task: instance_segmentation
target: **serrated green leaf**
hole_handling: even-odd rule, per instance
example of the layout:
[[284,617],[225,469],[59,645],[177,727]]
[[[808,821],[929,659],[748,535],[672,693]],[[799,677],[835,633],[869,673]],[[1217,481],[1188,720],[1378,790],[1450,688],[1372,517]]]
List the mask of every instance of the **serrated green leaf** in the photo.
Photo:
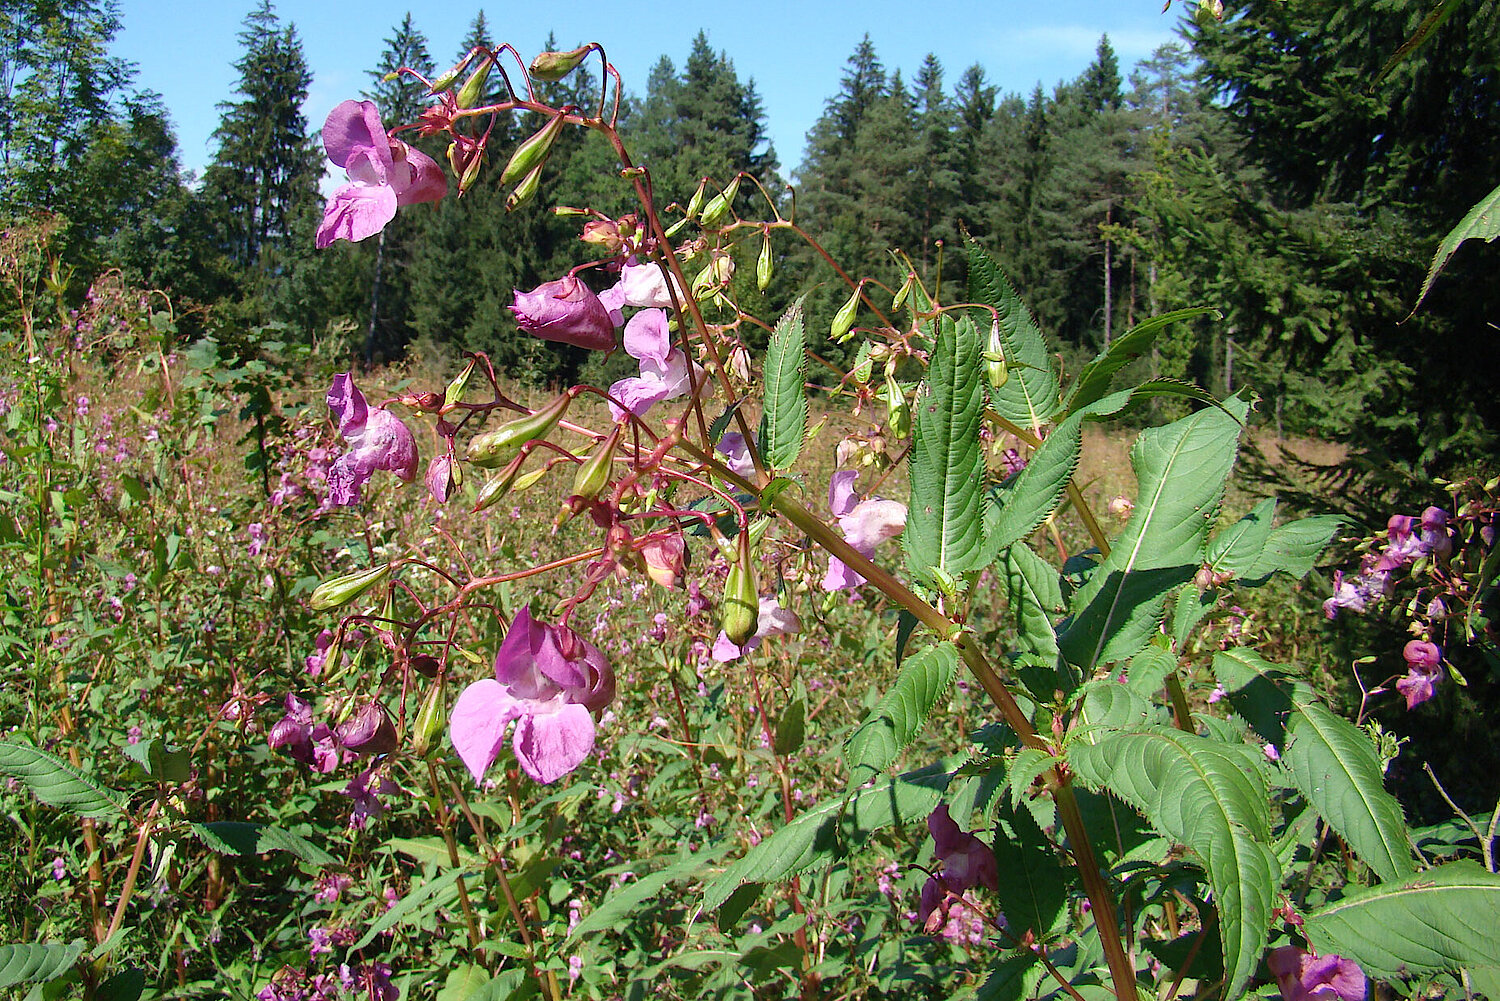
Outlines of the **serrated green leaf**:
[[742,883],[773,883],[807,871],[825,868],[847,855],[849,848],[882,827],[924,820],[939,801],[950,778],[946,763],[940,763],[893,778],[884,778],[846,800],[835,799],[820,804],[772,834],[713,879],[704,888],[704,909],[717,910]]
[[41,802],[66,810],[80,817],[99,818],[124,816],[126,807],[125,798],[119,793],[47,752],[26,743],[15,741],[0,741],[0,771],[22,781]]
[[1393,979],[1411,975],[1428,976],[1444,971],[1456,973],[1466,966],[1490,966],[1495,962],[1495,929],[1500,926],[1500,875],[1489,872],[1472,860],[1465,860],[1434,867],[1416,875],[1353,893],[1305,917],[1304,931],[1311,946],[1320,953],[1334,953],[1356,961],[1372,978]]
[[1087,683],[1075,694],[1079,723],[1088,726],[1102,726],[1114,729],[1135,729],[1155,722],[1152,704],[1146,698],[1110,677]]
[[191,776],[189,749],[183,748],[172,750],[157,738],[148,738],[133,744],[127,744],[123,752],[135,762],[143,776],[153,781],[170,782],[187,782]]
[[1238,578],[1248,583],[1260,582],[1278,571],[1299,580],[1311,571],[1316,560],[1326,548],[1342,524],[1341,519],[1333,516],[1316,516],[1289,522],[1273,529],[1257,560],[1238,574]]
[[999,870],[1003,875],[998,892],[999,907],[1006,917],[1007,926],[1019,937],[1031,932],[1042,942],[1049,938],[1068,920],[1067,905],[1070,894],[1070,873],[1063,868],[1049,840],[1027,810],[1002,807],[996,815],[1009,829],[1002,829],[991,839]]
[[1400,805],[1384,786],[1380,760],[1370,736],[1314,701],[1299,704],[1288,725],[1289,742],[1280,759],[1299,790],[1361,860],[1371,867],[1382,880],[1398,879],[1413,873],[1411,849]]
[[582,919],[569,932],[567,938],[573,939],[598,930],[618,928],[618,922],[628,916],[642,903],[655,897],[670,883],[691,879],[703,869],[717,860],[729,847],[725,843],[682,858],[657,871],[624,883],[610,892],[595,910]]
[[[420,865],[445,869],[454,867],[446,843],[441,837],[433,836],[421,838],[391,838],[386,841],[385,846],[412,858]],[[485,864],[481,856],[460,846],[458,868],[479,869]]]
[[1010,793],[1010,802],[1013,807],[1019,805],[1023,796],[1029,795],[1034,780],[1058,762],[1059,758],[1033,747],[1023,747],[1018,750],[1006,769],[1005,781]]
[[264,854],[275,851],[288,852],[308,863],[321,867],[336,864],[337,859],[307,839],[282,828],[248,822],[218,821],[204,824],[194,823],[190,826],[194,834],[212,850],[218,853],[239,856]]
[[1170,650],[1151,644],[1131,659],[1127,667],[1127,686],[1130,690],[1142,695],[1148,695],[1161,690],[1168,674],[1177,669],[1177,656]]
[[1130,658],[1152,637],[1164,613],[1167,596],[1178,586],[1192,579],[1201,567],[1209,528],[1217,513],[1236,454],[1238,438],[1249,404],[1241,398],[1230,398],[1224,410],[1207,408],[1166,426],[1142,431],[1130,453],[1139,489],[1135,509],[1109,554],[1072,599],[1073,614],[1060,633],[1059,648],[1067,660],[1087,672],[1102,663]]
[[1210,313],[1218,315],[1216,310],[1206,307],[1194,307],[1169,312],[1146,320],[1112,341],[1108,348],[1086,365],[1081,372],[1067,403],[1066,412],[1072,414],[1109,394],[1114,375],[1133,359],[1146,351],[1164,328],[1172,324]]
[[1499,186],[1473,206],[1463,218],[1440,242],[1413,308],[1414,313],[1430,290],[1437,275],[1463,242],[1469,239],[1482,239],[1488,243],[1500,236],[1500,188]]
[[1137,809],[1159,831],[1194,850],[1201,857],[1217,901],[1222,928],[1225,968],[1229,972],[1227,997],[1238,997],[1264,951],[1281,870],[1271,845],[1266,782],[1263,774],[1248,766],[1245,756],[1219,742],[1166,727],[1156,727],[1142,732],[1091,734],[1087,731],[1070,745],[1068,760],[1083,781],[1109,790]]
[[858,726],[845,744],[844,757],[850,776],[850,787],[856,787],[888,768],[921,731],[939,700],[947,693],[957,674],[958,658],[956,649],[951,643],[943,642],[908,658],[902,666],[895,681],[865,721]]
[[915,580],[932,587],[931,567],[955,578],[980,565],[983,519],[982,503],[985,468],[979,433],[983,415],[982,361],[980,340],[971,321],[956,322],[943,317],[929,367],[916,403],[910,477],[911,493],[907,522],[902,537],[910,572]]
[[1058,570],[1044,560],[1023,543],[1017,543],[1006,550],[1002,562],[1004,568],[1009,608],[1016,619],[1020,641],[1026,649],[1047,660],[1056,660],[1057,644],[1053,621],[1063,611],[1064,603]]
[[362,949],[384,932],[400,925],[424,919],[439,909],[454,906],[458,899],[457,880],[468,873],[461,869],[453,869],[415,886],[392,907],[379,916],[367,929],[364,935],[351,948],[355,951]]
[[773,739],[773,749],[776,754],[784,756],[794,753],[801,748],[805,738],[805,703],[800,697],[792,700],[778,721]]
[[1215,534],[1208,544],[1205,565],[1217,573],[1239,577],[1258,560],[1271,534],[1277,502],[1274,497],[1265,499],[1238,521]]
[[1293,709],[1292,691],[1301,691],[1306,699],[1313,697],[1306,685],[1286,676],[1284,671],[1267,661],[1256,651],[1245,648],[1231,648],[1214,654],[1212,665],[1216,680],[1226,691],[1230,704],[1260,737],[1280,747],[1285,743],[1286,720]]
[[1006,419],[1037,431],[1060,409],[1060,385],[1047,344],[1034,319],[1016,294],[1010,282],[993,259],[971,238],[968,245],[969,301],[990,306],[998,313],[1010,375],[1003,386],[991,393],[991,402],[996,412]]
[[766,459],[774,470],[786,469],[794,464],[802,448],[808,415],[808,405],[805,388],[805,328],[802,304],[804,296],[792,304],[777,323],[770,339],[763,371]]
[[1058,426],[1032,455],[1026,466],[1007,487],[990,489],[985,505],[983,549],[976,566],[989,566],[1000,552],[1025,539],[1055,511],[1079,463],[1081,455],[1081,415],[1074,415]]
[[442,988],[437,995],[436,1001],[470,1001],[485,992],[491,979],[489,973],[482,967],[476,964],[459,964],[451,969]]
[[0,989],[7,988],[26,983],[43,983],[61,975],[69,970],[85,950],[85,943],[80,939],[64,945],[56,943],[39,944],[35,943],[0,946]]

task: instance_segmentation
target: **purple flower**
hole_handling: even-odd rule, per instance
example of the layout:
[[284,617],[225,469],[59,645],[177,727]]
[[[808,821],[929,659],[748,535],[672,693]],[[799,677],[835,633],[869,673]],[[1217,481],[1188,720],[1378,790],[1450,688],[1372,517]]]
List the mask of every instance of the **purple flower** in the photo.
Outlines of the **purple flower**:
[[[623,298],[623,303],[629,306],[669,309],[673,306],[667,279],[661,267],[655,262],[641,263],[626,263],[621,267],[620,280],[614,291]],[[673,285],[676,289],[678,302],[686,302],[687,298],[673,279]]]
[[[625,410],[610,402],[611,417],[618,422],[627,411],[641,417],[656,403],[686,395],[691,391],[692,382],[689,376],[689,362],[682,350],[672,348],[666,313],[659,309],[645,309],[635,314],[626,325],[623,340],[626,353],[639,360],[640,376],[617,381],[610,388],[610,395],[623,404]],[[703,369],[694,362],[692,368],[698,383],[703,379]]]
[[360,966],[354,975],[354,985],[360,992],[359,996],[367,998],[371,1001],[398,1001],[400,994],[399,989],[391,982],[392,968],[386,963],[377,962]]
[[514,720],[513,748],[521,767],[536,781],[547,785],[576,769],[591,752],[595,741],[594,713],[602,710],[615,696],[614,674],[601,652],[566,628],[537,623],[524,608],[515,618],[495,658],[495,677],[470,684],[461,694],[450,717],[450,737],[457,752],[478,783],[498,755],[510,723]]
[[335,634],[330,630],[324,629],[315,640],[315,652],[305,658],[305,666],[308,673],[313,677],[317,677],[323,670],[326,665],[327,652],[334,642]]
[[935,844],[935,854],[942,864],[941,870],[927,879],[921,894],[918,919],[927,933],[932,934],[947,921],[951,902],[950,895],[960,895],[977,885],[998,891],[998,866],[992,850],[973,834],[962,831],[951,817],[946,804],[940,804],[929,817],[928,825]]
[[609,351],[615,346],[615,325],[608,309],[588,286],[575,276],[569,275],[539,286],[527,294],[516,289],[514,304],[509,307],[522,330],[544,339],[565,343],[592,350]]
[[1367,979],[1358,965],[1352,961],[1336,955],[1319,956],[1294,946],[1286,946],[1272,950],[1266,957],[1267,968],[1275,976],[1284,1001],[1364,1001],[1367,993]]
[[722,435],[715,448],[724,458],[724,463],[731,471],[747,479],[753,479],[755,467],[749,448],[743,436],[738,432],[728,432]]
[[1408,673],[1396,681],[1397,690],[1406,697],[1408,710],[1434,697],[1436,684],[1443,677],[1441,648],[1429,641],[1413,640],[1404,645],[1403,655],[1408,667]]
[[1421,543],[1425,552],[1441,557],[1449,556],[1452,551],[1452,543],[1447,530],[1449,515],[1444,509],[1430,506],[1423,511],[1420,519],[1421,535]]
[[439,503],[445,503],[455,486],[453,471],[453,456],[445,453],[434,457],[429,463],[425,478],[425,483],[432,497]]
[[[846,471],[834,474],[830,482],[829,507],[838,519],[846,541],[864,556],[871,557],[879,544],[897,536],[904,530],[907,508],[899,502],[873,497],[853,504],[857,495],[853,489],[853,477]],[[822,583],[823,590],[830,592],[855,588],[864,583],[866,578],[851,569],[838,557],[831,557],[828,570]]]
[[343,873],[322,874],[315,880],[313,897],[314,901],[324,903],[336,903],[340,898],[342,891],[350,887],[353,882],[351,877]]
[[67,874],[67,864],[63,857],[59,856],[54,858],[52,865],[52,876],[54,880],[60,881],[66,878]]
[[333,731],[325,724],[314,724],[310,704],[289,693],[285,698],[286,715],[272,726],[267,738],[268,745],[274,749],[285,748],[294,759],[310,766],[320,773],[327,774],[338,768],[340,755]]
[[403,482],[410,482],[416,477],[418,458],[415,441],[411,432],[401,420],[385,409],[371,409],[348,373],[341,373],[335,376],[327,398],[328,405],[339,423],[339,432],[351,448],[333,461],[326,472],[329,488],[328,503],[332,505],[352,505],[360,502],[362,486],[378,468],[394,472]]
[[340,793],[354,801],[348,825],[351,830],[362,831],[371,817],[378,817],[386,808],[379,797],[399,793],[401,788],[389,779],[382,776],[372,785],[371,779],[375,777],[376,769],[372,768],[357,774]]
[[447,180],[441,168],[432,158],[387,135],[374,102],[346,100],[330,112],[323,129],[324,145],[330,159],[347,172],[351,182],[337,189],[329,200],[316,235],[316,247],[325,248],[338,239],[359,241],[381,232],[394,217],[398,206],[438,200],[447,193]]

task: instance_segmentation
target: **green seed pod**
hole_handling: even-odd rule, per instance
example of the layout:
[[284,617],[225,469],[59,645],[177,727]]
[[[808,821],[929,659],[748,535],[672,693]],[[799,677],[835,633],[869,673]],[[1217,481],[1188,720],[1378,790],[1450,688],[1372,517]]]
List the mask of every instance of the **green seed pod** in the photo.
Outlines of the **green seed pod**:
[[764,238],[762,248],[757,262],[756,277],[757,288],[763,292],[771,282],[773,265],[770,236],[768,230]]
[[460,109],[472,108],[478,101],[483,92],[490,72],[494,65],[494,60],[486,55],[456,95],[455,102]]
[[558,113],[540,129],[516,148],[501,175],[501,184],[507,186],[515,184],[532,174],[543,164],[561,132],[564,122],[564,116]]
[[737,174],[722,192],[709,201],[703,210],[701,219],[702,225],[708,228],[715,228],[719,226],[730,216],[733,203],[737,195],[741,179]]
[[518,477],[525,458],[518,454],[499,475],[487,481],[481,489],[473,509],[474,514],[494,505],[511,491]]
[[442,406],[444,410],[463,402],[468,384],[476,365],[475,360],[471,358],[466,365],[462,372],[449,383],[445,390]]
[[593,453],[578,467],[570,494],[586,500],[591,500],[599,495],[609,482],[614,454],[624,425],[617,425],[609,436],[598,445]]
[[1004,351],[1004,343],[997,318],[992,324],[984,357],[988,382],[993,389],[1000,389],[1008,380],[1008,365]]
[[390,563],[379,566],[331,578],[320,583],[311,595],[310,606],[315,610],[322,610],[343,605],[353,600],[383,581],[392,569]]
[[425,757],[432,748],[443,730],[446,720],[446,702],[445,693],[446,687],[441,681],[433,684],[414,721],[412,731],[411,750],[418,757]]
[[568,52],[543,52],[536,56],[530,65],[529,72],[534,79],[545,82],[557,82],[576,69],[591,50],[592,46],[585,46]]
[[843,343],[848,337],[853,326],[860,300],[861,289],[857,286],[850,298],[836,313],[830,328],[830,339],[838,343]]
[[892,310],[899,310],[908,297],[915,279],[914,275],[908,274],[907,279],[898,290],[893,297]]
[[552,403],[528,417],[518,419],[476,436],[468,443],[467,460],[480,468],[498,468],[507,464],[518,455],[522,446],[549,433],[565,415],[573,397],[565,392]]
[[758,625],[759,598],[757,577],[751,568],[753,556],[747,533],[742,533],[738,559],[732,564],[726,581],[724,593],[720,608],[720,624],[728,639],[737,646],[744,646],[754,634]]
[[899,438],[906,438],[911,433],[911,411],[903,392],[889,368],[885,375],[888,410],[887,423],[893,435]]
[[451,88],[481,50],[477,48],[468,53],[454,66],[432,81],[431,86],[431,92],[435,94]]

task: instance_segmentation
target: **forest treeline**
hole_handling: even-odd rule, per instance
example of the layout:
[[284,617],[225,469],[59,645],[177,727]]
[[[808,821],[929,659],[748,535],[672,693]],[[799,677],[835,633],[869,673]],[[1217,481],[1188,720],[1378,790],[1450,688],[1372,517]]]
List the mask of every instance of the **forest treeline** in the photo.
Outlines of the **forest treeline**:
[[[867,37],[851,55],[794,171],[771,144],[756,86],[700,34],[679,63],[665,54],[621,111],[633,154],[650,171],[659,202],[687,202],[704,177],[719,185],[745,170],[763,183],[741,185],[735,209],[746,219],[767,218],[770,197],[849,271],[898,288],[909,264],[950,302],[962,299],[965,236],[978,238],[1004,266],[1065,360],[1094,351],[1142,319],[1184,306],[1213,306],[1221,315],[1175,326],[1141,364],[1162,377],[1194,380],[1219,393],[1253,384],[1278,428],[1344,439],[1410,466],[1451,473],[1484,462],[1500,422],[1500,376],[1492,358],[1500,307],[1500,246],[1470,244],[1454,259],[1419,312],[1407,319],[1437,242],[1500,177],[1500,0],[1467,0],[1430,41],[1383,72],[1428,12],[1421,1],[1244,0],[1219,23],[1184,21],[1180,37],[1131,69],[1120,66],[1106,36],[1079,77],[1023,94],[1001,93],[978,64],[952,74],[935,53],[914,68],[887,67]],[[421,344],[484,350],[515,376],[545,380],[612,377],[611,364],[519,334],[507,310],[514,287],[529,288],[590,257],[575,219],[554,215],[554,204],[621,213],[630,208],[607,145],[582,131],[564,136],[545,170],[541,197],[511,214],[493,175],[463,196],[405,211],[377,239],[313,250],[325,156],[302,108],[312,79],[296,31],[264,0],[243,22],[236,92],[224,96],[215,157],[200,178],[184,174],[162,99],[134,87],[132,68],[109,52],[121,22],[108,0],[4,0],[0,8],[0,198],[9,219],[50,212],[64,223],[57,245],[79,296],[95,274],[118,267],[127,281],[170,294],[183,329],[251,349],[267,326],[282,340],[344,339],[346,351],[385,361]],[[367,90],[389,124],[416,120],[426,92],[409,77],[386,79],[401,66],[431,74],[476,45],[498,42],[481,11],[456,52],[434,52],[409,14],[371,57]],[[847,294],[812,249],[777,240],[773,283],[755,290],[756,235],[741,248],[740,299],[773,312],[806,293],[815,325],[825,325]],[[598,71],[589,65],[545,90],[553,103],[598,104]],[[502,152],[540,126],[524,117],[498,119],[490,149]],[[813,347],[838,361],[840,346]]]

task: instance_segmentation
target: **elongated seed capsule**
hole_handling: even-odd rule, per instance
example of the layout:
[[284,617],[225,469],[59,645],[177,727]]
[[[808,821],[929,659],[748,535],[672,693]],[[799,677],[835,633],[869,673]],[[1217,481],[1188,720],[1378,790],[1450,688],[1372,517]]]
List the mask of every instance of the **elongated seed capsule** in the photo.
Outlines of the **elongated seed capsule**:
[[853,326],[860,300],[860,290],[857,286],[853,293],[846,303],[836,313],[830,326],[830,339],[838,343],[843,343],[847,338]]
[[721,193],[710,200],[704,208],[701,219],[703,226],[711,228],[716,227],[723,223],[728,217],[739,188],[741,178],[737,174]]
[[454,378],[445,389],[442,406],[445,410],[463,402],[470,378],[476,366],[476,361],[471,358],[459,375]]
[[609,482],[614,454],[624,425],[616,425],[611,434],[598,445],[595,450],[577,470],[571,491],[572,495],[588,500],[595,498]]
[[440,682],[433,684],[418,713],[413,726],[411,750],[418,757],[423,757],[432,749],[446,722],[446,710],[445,685]]
[[585,46],[568,52],[544,52],[537,55],[530,64],[529,73],[534,79],[545,82],[557,82],[576,69],[591,50],[591,46]]
[[310,596],[310,606],[317,611],[340,606],[351,601],[380,583],[390,573],[391,564],[384,564],[379,566],[334,577],[320,583]]
[[885,376],[888,408],[887,422],[893,434],[899,438],[907,437],[911,430],[911,414],[909,405],[891,370],[887,369]]
[[518,419],[476,436],[468,443],[467,460],[480,468],[498,468],[510,462],[519,452],[523,445],[549,433],[564,416],[572,400],[572,394],[564,393],[546,407],[527,417]]
[[1008,365],[1005,355],[1003,338],[1001,334],[998,318],[992,324],[984,357],[988,382],[993,389],[1000,389],[1008,380]]
[[505,211],[511,212],[529,202],[536,194],[539,189],[539,181],[544,164],[538,164],[531,172],[526,175],[507,197],[505,204]]
[[487,54],[455,96],[455,102],[459,108],[466,109],[474,106],[482,95],[490,72],[494,65],[494,60]]
[[696,216],[703,204],[706,194],[707,178],[702,178],[698,187],[691,198],[686,208],[686,216],[691,217]]
[[766,289],[771,281],[773,264],[769,231],[764,236],[763,245],[757,263],[756,278],[757,288],[762,291]]
[[543,163],[557,139],[565,122],[563,114],[559,113],[551,118],[544,126],[517,146],[501,175],[501,184],[508,186],[516,183],[531,173]]
[[458,78],[468,67],[474,58],[482,50],[475,48],[468,53],[456,64],[431,82],[431,92],[435,94],[450,88],[457,82]]
[[753,555],[748,533],[741,532],[738,557],[731,566],[726,581],[723,600],[720,606],[720,624],[728,639],[737,646],[744,646],[754,634],[758,625],[759,600],[758,582],[752,568]]

